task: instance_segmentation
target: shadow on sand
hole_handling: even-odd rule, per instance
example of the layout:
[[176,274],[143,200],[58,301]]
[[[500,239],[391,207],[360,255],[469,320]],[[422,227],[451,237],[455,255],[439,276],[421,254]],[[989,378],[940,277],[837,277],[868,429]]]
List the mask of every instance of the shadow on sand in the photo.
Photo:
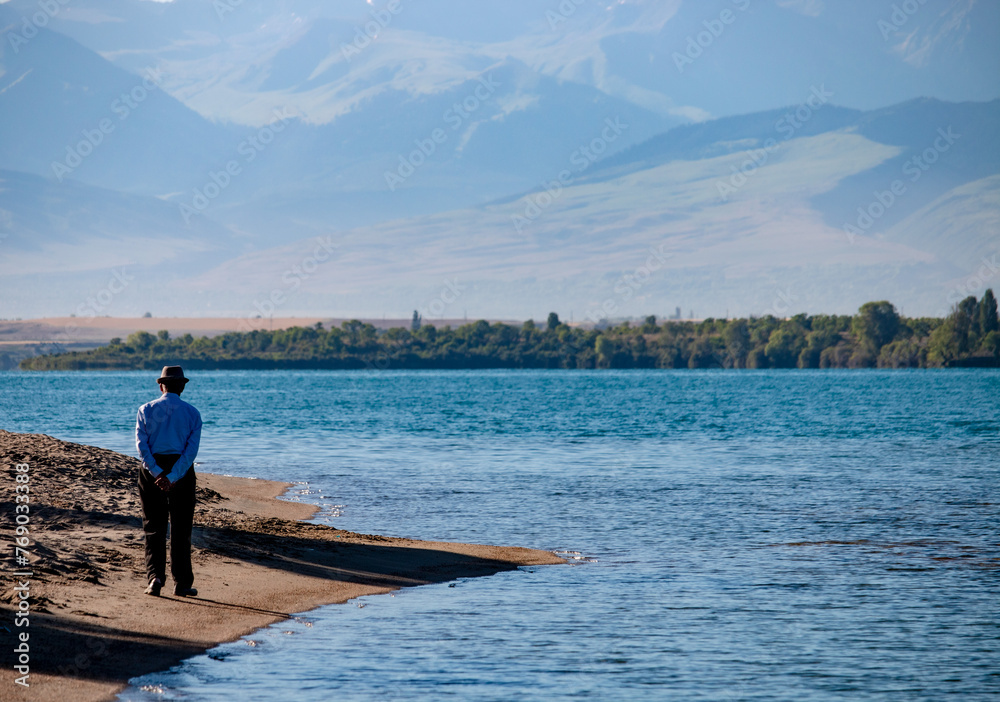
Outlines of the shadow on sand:
[[[381,588],[397,588],[493,574],[517,568],[515,563],[426,548],[373,543],[343,541],[336,535],[344,533],[328,527],[281,520],[254,520],[250,529],[204,526],[196,527],[193,537],[194,545],[232,560],[240,560],[273,570],[273,577],[281,578],[283,573],[292,573],[336,581],[363,584]],[[182,660],[207,650],[203,644],[182,639],[126,631],[45,612],[33,612],[31,616],[31,672],[73,677],[104,682],[125,682],[120,660],[127,656],[141,659],[143,670],[128,670],[128,678],[170,668]],[[251,607],[219,598],[173,598],[165,588],[163,598],[185,603],[188,607],[240,610],[282,619],[295,615],[298,611],[285,611],[277,600],[273,609]],[[13,610],[5,603],[4,621],[13,622]],[[117,515],[106,515],[116,522],[122,521]],[[269,533],[267,526],[284,533]]]

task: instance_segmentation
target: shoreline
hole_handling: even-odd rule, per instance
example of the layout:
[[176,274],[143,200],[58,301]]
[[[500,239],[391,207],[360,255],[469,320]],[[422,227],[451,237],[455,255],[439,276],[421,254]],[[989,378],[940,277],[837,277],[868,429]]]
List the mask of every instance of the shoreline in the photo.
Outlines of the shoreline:
[[[198,473],[198,500],[191,546],[198,598],[173,597],[170,577],[159,599],[144,595],[143,541],[136,478],[139,460],[110,451],[43,436],[0,431],[0,463],[4,476],[4,540],[13,544],[16,464],[27,464],[32,497],[30,519],[30,625],[24,628],[12,627],[17,601],[14,559],[8,558],[7,581],[2,604],[7,664],[0,699],[97,701],[113,699],[134,677],[166,669],[205,650],[322,605],[342,603],[359,596],[385,593],[404,587],[493,574],[521,566],[565,563],[551,552],[525,548],[424,541],[359,534],[303,522],[317,512],[317,506],[278,499],[293,483]],[[19,632],[30,632],[30,689],[16,685],[12,650]]]

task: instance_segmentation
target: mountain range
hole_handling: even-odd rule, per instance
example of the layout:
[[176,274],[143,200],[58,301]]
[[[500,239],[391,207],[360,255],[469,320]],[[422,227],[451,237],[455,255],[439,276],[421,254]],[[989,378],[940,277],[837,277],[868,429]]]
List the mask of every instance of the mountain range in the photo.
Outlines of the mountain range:
[[997,6],[972,0],[914,3],[915,12],[898,14],[893,3],[737,0],[701,3],[570,0],[495,4],[283,0],[11,2],[0,4],[0,317],[63,315],[105,290],[116,270],[131,282],[100,307],[105,314],[214,315],[302,314],[449,317],[543,317],[551,308],[577,320],[675,313],[700,316],[853,311],[866,300],[889,298],[910,314],[942,314],[959,298],[1000,282],[1000,100]]

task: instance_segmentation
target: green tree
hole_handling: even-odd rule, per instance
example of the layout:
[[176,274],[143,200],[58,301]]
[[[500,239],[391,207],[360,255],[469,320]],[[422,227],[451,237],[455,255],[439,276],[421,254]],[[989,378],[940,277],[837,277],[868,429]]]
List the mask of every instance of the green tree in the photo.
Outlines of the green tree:
[[700,337],[693,343],[688,361],[688,367],[692,369],[699,368],[718,368],[720,364],[717,358],[711,343],[706,337]]
[[750,333],[746,320],[739,319],[728,323],[723,333],[723,338],[725,345],[728,366],[734,368],[746,368],[746,357],[750,347]]
[[966,354],[970,349],[970,334],[976,334],[978,326],[978,304],[975,296],[968,296],[957,304],[951,315],[953,322],[953,333],[959,354]]
[[881,350],[877,363],[879,368],[916,368],[921,366],[921,348],[908,339],[900,339],[885,345]]
[[746,367],[750,369],[761,369],[768,368],[769,361],[765,353],[765,347],[761,346],[756,346],[749,351],[747,355]]
[[614,345],[607,337],[602,334],[597,337],[595,343],[595,351],[602,362],[606,364],[609,363],[614,353]]
[[751,335],[750,339],[752,348],[760,347],[762,349],[767,343],[771,334],[779,325],[779,321],[771,314],[761,318],[751,318],[748,323]]
[[405,343],[411,338],[411,332],[403,327],[394,327],[385,331],[383,338],[387,341],[397,343]]
[[551,312],[548,314],[546,326],[549,331],[553,331],[560,325],[560,321],[557,313]]
[[796,324],[783,324],[770,335],[768,342],[764,349],[764,353],[770,366],[774,368],[792,368],[796,367],[801,350],[805,347],[805,340],[801,328]]
[[161,341],[169,341],[170,335],[168,330],[161,330],[157,332],[157,338]]
[[820,332],[832,335],[851,331],[850,330],[853,317],[845,315],[840,316],[836,315],[817,315],[810,318],[810,323],[809,328],[814,332]]
[[364,323],[361,329],[361,338],[364,343],[369,345],[375,341],[378,335],[378,331],[372,323]]
[[987,289],[984,294],[978,305],[978,313],[980,333],[985,337],[991,333],[1000,329],[1000,320],[998,320],[998,305],[992,289]]
[[823,351],[837,344],[841,338],[839,333],[831,331],[828,326],[820,326],[820,328],[815,328],[806,335],[804,348],[800,352],[797,364],[799,368],[822,368],[821,362]]
[[1000,331],[994,330],[985,336],[983,342],[983,350],[990,354],[1000,362]]
[[852,349],[847,364],[847,368],[871,368],[877,366],[877,356],[873,346],[867,343],[855,344]]
[[959,355],[958,335],[955,328],[955,318],[952,314],[945,322],[936,327],[931,333],[928,343],[928,360],[935,365],[941,366],[946,365]]
[[360,320],[354,319],[342,322],[341,327],[347,338],[348,343],[355,344],[358,342],[363,324]]
[[[623,322],[611,328],[585,330],[561,324],[546,332],[527,321],[522,327],[480,321],[438,330],[428,323],[413,333],[406,325],[383,331],[355,319],[328,331],[317,325],[194,338],[189,333],[177,339],[139,331],[129,336],[125,346],[117,337],[110,345],[84,352],[70,352],[26,359],[20,366],[27,369],[135,369],[175,362],[175,357],[196,360],[201,367],[297,367],[356,368],[374,362],[400,368],[480,368],[484,367],[583,368],[781,367],[901,367],[947,365],[977,352],[979,364],[989,363],[986,353],[1000,360],[1000,329],[989,330],[997,321],[992,290],[981,299],[964,299],[947,318],[896,319],[895,333],[888,342],[895,310],[886,303],[869,303],[855,317],[830,315],[799,315],[783,321],[770,316],[737,320],[671,321],[655,327],[655,318],[646,318],[638,327]],[[964,337],[967,351],[958,347]]]
[[894,306],[887,301],[867,302],[859,309],[859,313],[853,319],[851,329],[859,344],[869,346],[870,356],[877,356],[882,346],[893,340],[899,330],[900,324],[899,316]]
[[326,354],[339,355],[343,349],[342,332],[335,328],[325,337],[323,344],[323,353]]
[[849,345],[845,343],[840,343],[834,346],[828,346],[821,352],[819,366],[821,368],[845,368],[849,367],[851,355],[851,350]]
[[145,331],[137,331],[129,335],[126,340],[126,345],[140,351],[144,351],[151,347],[156,339],[157,338]]

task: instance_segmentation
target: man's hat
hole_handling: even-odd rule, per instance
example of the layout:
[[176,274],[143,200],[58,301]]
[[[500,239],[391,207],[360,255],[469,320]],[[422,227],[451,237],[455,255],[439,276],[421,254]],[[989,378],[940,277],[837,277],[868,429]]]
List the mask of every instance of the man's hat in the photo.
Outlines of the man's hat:
[[158,383],[162,383],[166,381],[180,381],[186,384],[190,380],[185,377],[181,366],[164,366],[161,373],[161,377],[157,381]]

